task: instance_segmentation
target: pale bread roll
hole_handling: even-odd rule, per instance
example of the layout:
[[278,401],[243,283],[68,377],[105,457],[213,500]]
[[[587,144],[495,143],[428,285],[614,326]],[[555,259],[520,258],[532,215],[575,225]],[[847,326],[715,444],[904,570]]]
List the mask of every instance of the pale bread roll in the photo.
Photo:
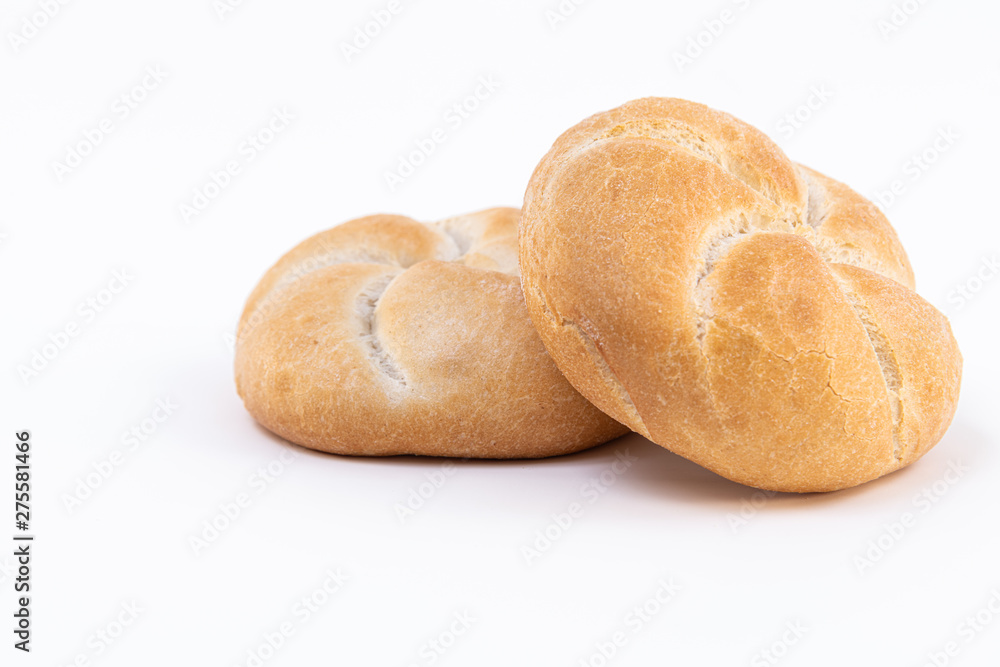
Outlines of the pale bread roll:
[[264,427],[299,445],[340,454],[375,455],[412,454],[485,458],[534,458],[567,453],[590,447],[626,433],[627,429],[596,409],[571,387],[548,356],[529,319],[518,280],[516,237],[518,209],[496,208],[427,225],[402,216],[377,215],[348,222],[310,238],[286,254],[262,279],[250,297],[238,327],[235,365],[236,385],[247,409]]
[[587,119],[561,136],[536,169],[527,190],[520,231],[522,284],[531,316],[550,354],[573,385],[602,410],[657,443],[732,480],[764,489],[804,492],[840,489],[868,481],[912,463],[939,441],[953,417],[959,392],[962,359],[946,318],[914,292],[912,269],[895,233],[879,209],[846,186],[791,161],[763,133],[733,117],[698,104],[676,99],[642,99]]

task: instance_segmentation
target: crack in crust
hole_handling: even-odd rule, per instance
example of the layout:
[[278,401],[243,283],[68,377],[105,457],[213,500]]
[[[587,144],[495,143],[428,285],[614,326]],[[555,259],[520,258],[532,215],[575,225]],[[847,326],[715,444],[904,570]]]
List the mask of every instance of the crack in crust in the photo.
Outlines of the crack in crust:
[[[828,203],[825,188],[799,169],[809,188],[806,221],[770,221],[758,218],[752,219],[743,214],[709,239],[701,252],[701,269],[696,273],[692,295],[696,321],[696,340],[701,356],[708,360],[704,349],[708,324],[715,316],[712,307],[712,290],[706,280],[717,264],[737,245],[755,234],[768,233],[786,233],[798,235],[807,240],[827,264],[836,263],[852,265],[885,276],[884,272],[866,257],[853,253],[832,254],[823,244],[818,232],[828,213]],[[885,385],[893,422],[892,433],[895,459],[900,460],[904,453],[901,439],[903,410],[901,395],[902,376],[888,340],[878,327],[867,306],[846,283],[831,272],[847,301],[854,311],[876,356]],[[711,383],[706,374],[705,381],[711,395]]]
[[597,344],[595,338],[586,331],[585,323],[579,324],[570,320],[564,320],[562,326],[571,327],[576,333],[593,360],[597,369],[608,386],[613,389],[625,407],[626,411],[637,426],[636,431],[648,438],[650,434],[627,388],[609,363],[604,353]]
[[[701,357],[706,358],[705,341],[709,321],[713,320],[712,291],[706,280],[717,264],[732,248],[758,233],[786,233],[804,237],[826,263],[845,263],[884,275],[889,274],[879,261],[847,244],[822,237],[820,231],[830,212],[830,203],[827,191],[822,184],[797,165],[794,169],[806,187],[806,199],[801,216],[792,216],[786,219],[769,219],[742,213],[709,239],[701,251],[701,267],[696,273],[692,292],[696,321],[696,339]],[[682,150],[693,157],[713,163],[754,192],[780,207],[781,203],[775,193],[771,193],[724,151],[717,150],[708,136],[679,121],[663,119],[627,121],[616,124],[563,156],[563,169],[570,165],[576,157],[604,142],[623,137],[639,137],[664,141]],[[855,309],[878,358],[892,408],[894,445],[897,458],[901,455],[899,438],[902,405],[893,382],[899,383],[898,368],[885,357],[876,341],[880,336],[870,319],[865,319],[852,300],[852,295],[845,289],[845,295]],[[564,321],[577,329],[584,344],[605,380],[635,412],[635,420],[642,422],[631,398],[591,336],[573,322]],[[558,180],[552,177],[542,197],[547,201],[551,195],[549,188]],[[706,379],[710,401],[715,401],[710,382]],[[549,313],[548,305],[542,297],[542,302]]]
[[[719,150],[709,135],[698,131],[688,124],[672,119],[644,119],[623,121],[591,137],[589,142],[583,142],[562,156],[562,163],[564,168],[570,165],[577,157],[599,145],[614,139],[630,137],[652,139],[668,143],[695,158],[711,162],[748,188],[773,204],[780,206],[779,195],[752,174],[746,165],[724,150]],[[552,199],[547,187],[543,194],[543,200],[547,203]],[[550,184],[558,179],[552,178]]]
[[600,140],[621,137],[638,137],[659,139],[672,143],[699,158],[707,160],[723,167],[723,159],[711,144],[704,134],[699,133],[689,126],[685,124],[672,119],[661,119],[659,120],[648,120],[626,121],[618,124],[600,136]]
[[458,216],[440,221],[429,226],[443,239],[451,243],[455,249],[455,253],[453,257],[449,258],[449,261],[461,261],[470,251],[475,244],[476,239],[471,238],[464,230],[459,229],[458,223],[465,219],[461,216]]
[[796,171],[806,185],[806,223],[812,229],[818,231],[826,220],[830,210],[830,205],[827,192],[821,183],[810,177],[808,173],[796,165]]
[[386,377],[403,388],[408,385],[403,371],[395,362],[385,347],[379,335],[377,310],[380,300],[391,284],[406,271],[402,271],[393,275],[382,276],[370,283],[360,291],[356,304],[356,309],[361,325],[361,338],[365,342],[373,366],[377,369]]
[[707,244],[701,255],[702,265],[695,277],[695,282],[693,290],[693,301],[696,313],[696,339],[703,357],[705,356],[704,347],[708,321],[714,318],[714,312],[712,306],[712,292],[705,279],[714,271],[715,265],[731,248],[754,233],[748,220],[744,214],[737,219],[723,233],[716,236]]
[[587,330],[589,322],[578,323],[554,312],[538,287],[535,291],[543,310],[545,317],[555,326],[562,328],[569,328],[576,334],[605,384],[619,399],[635,430],[645,437],[649,438],[650,434],[627,388],[610,365],[605,355],[596,342],[594,337]]
[[279,296],[296,285],[299,281],[316,271],[336,265],[352,263],[376,264],[390,266],[401,266],[385,256],[381,256],[365,251],[351,251],[320,241],[320,251],[300,259],[281,275],[266,293],[262,294],[244,323],[237,332],[237,340],[244,338],[269,314]]
[[710,136],[699,131],[687,124],[673,119],[645,119],[621,122],[596,139],[594,143],[621,137],[635,137],[655,139],[671,144],[694,157],[714,164],[745,186],[773,204],[781,206],[778,195],[751,172],[744,163],[725,150],[719,150]]
[[[358,292],[354,305],[359,324],[358,336],[373,367],[388,381],[387,388],[401,391],[409,387],[406,374],[386,348],[380,335],[378,309],[380,301],[393,282],[421,261],[432,260],[461,263],[482,244],[499,243],[502,239],[497,236],[495,219],[478,217],[482,214],[490,215],[500,209],[489,209],[480,212],[457,216],[432,223],[423,223],[401,216],[390,216],[405,224],[418,225],[430,231],[438,240],[436,245],[430,244],[426,252],[413,256],[395,253],[376,235],[370,243],[342,242],[326,236],[331,230],[320,235],[314,242],[314,246],[284,267],[267,290],[257,297],[253,309],[243,316],[236,337],[237,345],[271,315],[278,303],[305,278],[316,272],[338,265],[376,265],[386,267],[392,270],[372,280]],[[359,223],[369,218],[361,218],[350,223]]]
[[[252,311],[247,315],[243,324],[237,331],[237,340],[243,339],[265,319],[283,294],[297,285],[301,280],[314,272],[334,266],[346,264],[374,264],[408,270],[415,262],[400,262],[389,251],[377,248],[352,248],[339,245],[321,237],[318,241],[318,247],[310,254],[299,259],[287,269],[283,273],[266,292],[259,297]],[[422,223],[407,218],[410,222],[424,226],[436,234],[446,247],[432,259],[451,262],[462,262],[469,253],[474,251],[481,241],[474,227],[462,224],[478,214],[474,213],[451,217],[434,223]]]
[[894,456],[897,461],[901,460],[904,453],[901,438],[904,405],[901,398],[902,384],[902,375],[890,342],[877,325],[868,306],[844,280],[834,277],[865,330],[870,344],[876,356],[885,384],[893,421],[892,435],[894,448]]
[[[927,346],[936,342],[919,326],[897,320],[889,302],[868,289],[897,282],[915,294],[909,261],[891,225],[870,201],[844,184],[792,161],[758,130],[706,107],[676,100],[641,100],[590,117],[562,134],[534,172],[525,200],[521,248],[527,274],[525,284],[536,318],[541,309],[552,322],[543,338],[565,367],[599,399],[623,413],[634,406],[626,381],[664,446],[676,452],[674,435],[728,412],[739,413],[731,433],[717,429],[692,430],[692,441],[706,453],[692,458],[738,481],[761,481],[792,490],[857,482],[862,459],[870,462],[876,475],[898,467],[925,448],[921,429],[928,430],[930,389],[914,364],[914,355],[946,353]],[[759,468],[736,475],[731,468],[744,451],[737,447],[737,428],[781,419],[789,391],[797,391],[795,428],[840,439],[839,428],[854,438],[816,465],[842,466],[840,482],[812,483],[800,461],[755,461]],[[655,412],[656,389],[677,377],[674,365],[684,371],[683,419]],[[568,321],[551,313],[543,289],[578,322]],[[614,322],[596,314],[617,305],[624,319]],[[587,272],[620,267],[622,274],[605,280]],[[760,346],[778,358],[753,368]],[[730,326],[756,330],[758,343],[730,331]],[[783,448],[796,439],[791,427],[773,442]],[[621,172],[627,174],[611,188],[599,186]],[[761,398],[749,387],[755,378],[761,382]],[[549,257],[544,242],[562,243]],[[818,439],[808,445],[820,449],[829,443]],[[555,327],[571,327],[578,340]],[[775,414],[752,415],[774,406]]]

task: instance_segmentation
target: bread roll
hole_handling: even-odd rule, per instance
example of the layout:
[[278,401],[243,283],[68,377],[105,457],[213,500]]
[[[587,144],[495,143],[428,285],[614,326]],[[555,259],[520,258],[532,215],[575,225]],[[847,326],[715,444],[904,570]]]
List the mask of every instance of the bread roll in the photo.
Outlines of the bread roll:
[[410,454],[487,458],[543,457],[581,450],[626,433],[627,429],[593,407],[569,385],[549,358],[528,317],[518,279],[516,237],[518,209],[498,208],[426,225],[402,216],[377,215],[348,222],[303,241],[266,273],[249,298],[239,325],[235,363],[236,386],[249,412],[266,428],[299,445],[338,454],[381,455]]
[[939,441],[953,417],[959,392],[962,359],[946,318],[915,293],[911,267],[895,233],[880,211],[850,188],[791,161],[760,131],[730,116],[695,103],[673,99],[642,99],[587,119],[561,136],[536,169],[527,191],[520,229],[521,278],[530,315],[555,362],[574,386],[602,410],[653,441],[732,480],[763,489],[802,492],[842,489],[873,479],[914,462]]

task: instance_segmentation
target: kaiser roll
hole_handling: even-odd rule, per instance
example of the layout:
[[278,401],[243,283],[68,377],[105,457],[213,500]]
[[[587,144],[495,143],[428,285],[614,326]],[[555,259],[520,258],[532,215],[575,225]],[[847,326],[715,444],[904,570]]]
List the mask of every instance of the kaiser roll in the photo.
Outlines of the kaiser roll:
[[560,370],[581,393],[608,414],[657,443],[732,480],[764,489],[801,492],[842,489],[879,477],[914,462],[939,441],[953,417],[959,392],[962,359],[946,318],[915,293],[912,270],[896,234],[879,209],[848,187],[792,161],[760,131],[722,112],[678,99],[642,99],[591,117],[563,134],[537,167],[526,194],[519,239],[522,282],[530,316]]
[[248,411],[265,427],[288,440],[315,449],[342,454],[375,455],[413,454],[492,458],[540,457],[578,451],[621,435],[628,430],[599,411],[574,390],[556,368],[529,320],[518,280],[516,235],[518,210],[498,208],[426,225],[403,216],[377,215],[348,222],[310,238],[287,253],[264,276],[250,296],[239,324],[235,362],[236,387]]

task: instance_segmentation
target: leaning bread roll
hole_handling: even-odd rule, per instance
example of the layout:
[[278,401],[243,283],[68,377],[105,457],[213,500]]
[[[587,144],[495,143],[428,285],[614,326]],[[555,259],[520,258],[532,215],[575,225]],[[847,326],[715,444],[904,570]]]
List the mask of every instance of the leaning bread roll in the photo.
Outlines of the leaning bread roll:
[[571,387],[548,356],[529,319],[518,280],[516,237],[518,209],[498,208],[426,225],[402,216],[377,215],[348,222],[310,238],[286,254],[260,281],[247,303],[239,325],[235,364],[237,389],[249,412],[265,427],[288,440],[315,449],[342,454],[375,455],[413,454],[489,458],[540,457],[578,451],[621,435],[628,430],[596,409]]
[[868,481],[912,463],[939,441],[953,417],[959,392],[961,357],[946,318],[914,292],[912,269],[893,229],[875,206],[844,185],[789,160],[763,133],[731,116],[694,103],[673,99],[642,99],[588,119],[563,134],[538,166],[527,190],[520,231],[522,284],[531,316],[550,354],[573,385],[603,411],[659,444],[730,479],[764,489],[802,492],[840,489]]

